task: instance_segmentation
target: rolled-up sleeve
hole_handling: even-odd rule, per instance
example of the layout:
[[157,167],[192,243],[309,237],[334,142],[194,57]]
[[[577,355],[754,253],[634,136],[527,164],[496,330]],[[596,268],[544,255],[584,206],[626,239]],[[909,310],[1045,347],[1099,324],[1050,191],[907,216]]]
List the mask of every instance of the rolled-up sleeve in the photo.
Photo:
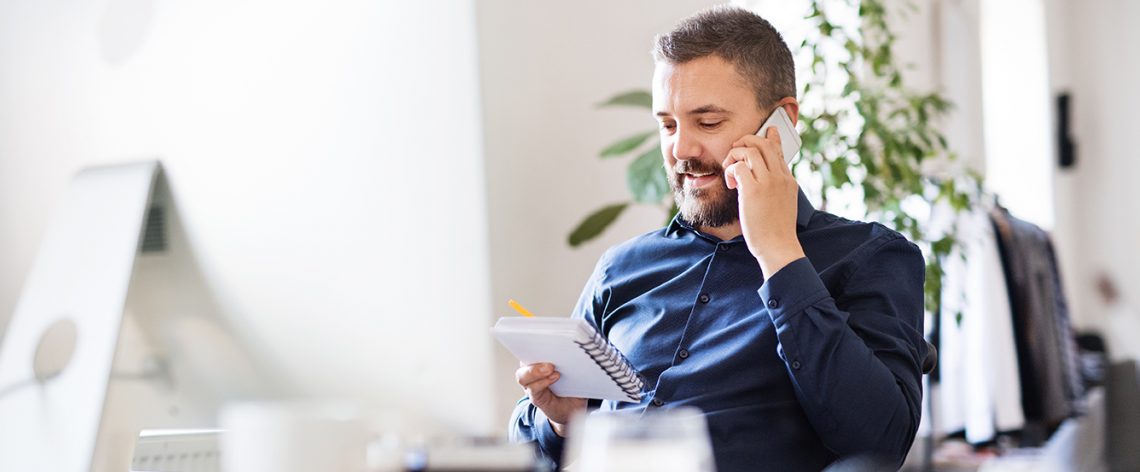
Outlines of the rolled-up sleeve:
[[899,236],[893,235],[874,241],[865,258],[830,291],[807,257],[794,261],[771,276],[759,289],[759,294],[776,328],[778,343],[777,351],[784,363],[804,412],[826,446],[842,457],[864,456],[896,464],[902,463],[915,435],[921,414],[921,363],[927,348],[922,336],[925,264],[919,248]]

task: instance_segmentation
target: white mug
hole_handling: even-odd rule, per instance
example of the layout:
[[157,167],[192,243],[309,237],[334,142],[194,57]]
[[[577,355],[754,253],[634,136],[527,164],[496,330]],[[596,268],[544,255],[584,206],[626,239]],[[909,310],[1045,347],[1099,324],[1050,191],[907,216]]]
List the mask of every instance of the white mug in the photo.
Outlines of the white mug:
[[250,402],[225,405],[220,414],[220,423],[224,431],[221,437],[221,462],[223,472],[273,471],[278,472],[307,472],[325,470],[364,472],[366,468],[368,430],[358,409],[349,405],[330,403],[298,402]]
[[563,463],[571,464],[568,469],[596,472],[714,472],[715,466],[706,420],[699,409],[690,408],[658,409],[647,411],[642,415],[619,412],[598,411],[584,417],[579,417],[571,425],[570,440]]

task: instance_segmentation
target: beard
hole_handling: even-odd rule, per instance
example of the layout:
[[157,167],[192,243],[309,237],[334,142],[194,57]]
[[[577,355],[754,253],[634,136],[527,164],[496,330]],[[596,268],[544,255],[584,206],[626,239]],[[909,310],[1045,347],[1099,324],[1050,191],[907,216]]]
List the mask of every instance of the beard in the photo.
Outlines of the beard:
[[[683,218],[694,227],[722,227],[736,222],[739,217],[737,190],[727,188],[724,178],[724,169],[717,163],[708,164],[694,159],[690,159],[677,162],[673,168],[666,168],[675,201]],[[685,173],[703,174],[708,173],[717,176],[718,182],[701,188],[684,187]]]

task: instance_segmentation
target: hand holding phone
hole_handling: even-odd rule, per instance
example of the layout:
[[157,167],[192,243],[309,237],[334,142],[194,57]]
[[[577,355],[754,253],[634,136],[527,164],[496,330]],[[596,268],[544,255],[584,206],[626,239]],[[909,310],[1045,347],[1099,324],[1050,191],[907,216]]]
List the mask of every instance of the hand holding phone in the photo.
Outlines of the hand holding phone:
[[782,106],[775,110],[760,128],[756,135],[764,137],[768,129],[773,126],[777,128],[780,138],[783,157],[786,164],[790,164],[791,161],[801,148],[802,142],[789,116]]
[[[788,264],[804,255],[798,240],[796,221],[798,217],[798,185],[790,168],[772,168],[769,162],[773,158],[767,145],[762,146],[755,137],[745,136],[735,142],[722,164],[725,169],[725,179],[728,189],[738,189],[739,223],[748,248],[759,264],[763,273],[770,277]],[[780,137],[781,151],[785,164],[789,163],[799,151],[802,143],[786,111],[782,107],[776,109],[756,133],[766,140],[768,128],[775,127]]]

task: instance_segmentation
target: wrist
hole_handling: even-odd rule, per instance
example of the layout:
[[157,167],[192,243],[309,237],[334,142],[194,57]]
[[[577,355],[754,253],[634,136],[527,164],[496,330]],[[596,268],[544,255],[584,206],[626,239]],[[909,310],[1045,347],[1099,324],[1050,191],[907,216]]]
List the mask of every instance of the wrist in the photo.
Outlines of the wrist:
[[548,421],[552,429],[559,437],[563,438],[567,438],[567,425],[563,423],[559,423],[552,420],[551,421],[548,417]]
[[777,250],[767,251],[754,255],[760,266],[765,278],[770,278],[781,269],[791,263],[805,256],[801,246],[796,240],[793,245],[789,245]]

